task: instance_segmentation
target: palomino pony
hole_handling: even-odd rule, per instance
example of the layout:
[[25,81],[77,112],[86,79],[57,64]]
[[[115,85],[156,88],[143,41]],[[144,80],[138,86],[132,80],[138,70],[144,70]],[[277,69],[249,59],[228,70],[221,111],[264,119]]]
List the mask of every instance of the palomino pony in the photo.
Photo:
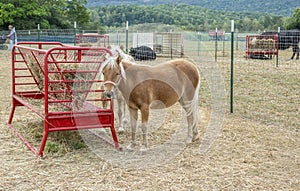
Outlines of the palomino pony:
[[[118,131],[119,133],[123,133],[125,129],[124,128],[128,122],[128,121],[125,116],[126,112],[126,104],[124,98],[116,86],[113,90],[114,91],[107,92],[109,91],[105,91],[102,95],[104,99],[104,97],[111,98],[115,98],[117,102],[118,110],[117,108],[118,120],[119,124]],[[134,59],[133,57],[129,55],[124,53],[120,47],[110,47],[110,49],[114,54],[115,57],[118,57],[115,55],[120,55],[123,56],[121,57],[130,61],[134,61]],[[101,89],[103,89],[104,85],[111,82],[104,81],[104,82]],[[107,102],[103,102],[103,107],[106,108],[107,108]],[[109,56],[107,55],[106,59],[109,60]]]
[[200,75],[196,67],[191,63],[183,59],[174,60],[154,66],[150,66],[137,64],[122,58],[120,56],[104,63],[101,70],[104,76],[106,95],[112,94],[114,88],[118,88],[122,94],[127,104],[129,109],[131,129],[132,129],[132,139],[131,143],[127,148],[128,150],[132,150],[136,144],[136,135],[138,115],[138,110],[141,110],[141,126],[143,137],[143,142],[140,151],[146,151],[148,147],[147,134],[147,124],[149,116],[150,107],[154,109],[161,109],[172,106],[174,104],[178,101],[186,112],[188,125],[187,143],[190,143],[196,139],[198,134],[197,124],[198,118],[198,95],[200,87]]

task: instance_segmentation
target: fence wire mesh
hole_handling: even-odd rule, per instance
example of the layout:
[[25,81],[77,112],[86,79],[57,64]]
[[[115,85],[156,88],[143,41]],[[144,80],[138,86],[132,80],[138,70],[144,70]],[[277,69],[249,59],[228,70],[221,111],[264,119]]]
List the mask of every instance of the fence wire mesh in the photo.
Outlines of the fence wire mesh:
[[[234,38],[234,113],[248,118],[258,120],[264,123],[276,125],[293,130],[298,129],[300,125],[299,113],[300,97],[300,78],[300,61],[296,59],[297,55],[291,60],[293,53],[299,52],[298,43],[280,42],[280,37],[276,40],[274,36],[278,32],[273,32],[272,36],[263,39],[271,41],[272,51],[272,56],[264,51],[257,43],[262,40],[259,32],[235,32]],[[157,28],[154,24],[150,27],[144,27],[143,30],[139,29],[135,29],[101,32],[109,37],[109,41],[106,46],[122,46],[129,54],[130,48],[144,45],[150,47],[157,55],[157,59],[151,62],[159,63],[168,60],[183,57],[194,61],[198,67],[202,74],[203,81],[200,96],[201,106],[211,108],[216,107],[220,110],[229,110],[230,74],[231,52],[231,38],[230,33],[224,33],[223,38],[211,38],[208,32],[187,32],[166,28]],[[34,30],[18,31],[18,41],[56,41],[68,44],[75,44],[75,34],[100,34],[100,31],[91,31],[75,29],[68,30]],[[277,43],[281,43],[286,47],[283,51],[272,46]],[[255,52],[249,52],[250,47],[252,51],[254,46]],[[247,40],[247,35],[252,35],[250,39]],[[293,34],[289,34],[288,38],[292,38]],[[216,101],[218,104],[214,105]]]

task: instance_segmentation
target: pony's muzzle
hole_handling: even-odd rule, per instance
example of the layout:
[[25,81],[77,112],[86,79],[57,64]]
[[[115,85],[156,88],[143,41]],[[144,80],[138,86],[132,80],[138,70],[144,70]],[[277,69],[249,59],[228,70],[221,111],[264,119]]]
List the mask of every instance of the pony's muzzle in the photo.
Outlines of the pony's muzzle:
[[104,94],[105,97],[108,98],[114,98],[114,93],[113,89],[116,87],[116,83],[111,81],[105,81],[104,84],[105,89]]
[[104,97],[109,98],[113,98],[114,96],[114,92],[112,91],[104,91]]

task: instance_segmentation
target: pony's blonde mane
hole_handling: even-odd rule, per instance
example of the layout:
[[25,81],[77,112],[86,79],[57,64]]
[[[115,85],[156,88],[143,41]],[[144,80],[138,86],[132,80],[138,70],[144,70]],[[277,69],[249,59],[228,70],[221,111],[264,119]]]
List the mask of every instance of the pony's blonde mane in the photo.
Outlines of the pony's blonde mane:
[[[107,69],[113,69],[113,70],[117,68],[118,66],[119,65],[121,73],[122,78],[125,79],[126,79],[126,75],[125,70],[123,65],[123,61],[127,62],[131,64],[136,64],[132,61],[134,61],[133,57],[129,56],[131,55],[125,54],[119,47],[115,47],[111,49],[113,54],[112,58],[109,54],[106,54],[105,58],[106,58],[104,62],[102,64],[100,68],[100,72],[102,73],[103,69],[107,67],[109,68]],[[120,55],[122,59],[121,60],[119,64],[117,62],[118,55],[119,57]]]
[[109,67],[109,69],[114,69],[116,66],[117,65],[113,62],[114,58],[112,57],[107,53],[105,56],[105,60],[101,65],[100,70],[101,74],[102,72],[105,67]]
[[135,61],[133,57],[131,55],[127,54],[118,46],[115,46],[111,48],[111,50],[113,54],[114,57],[121,56],[122,60],[125,60],[131,63],[132,64],[136,64],[132,62]]
[[119,64],[121,72],[121,74],[122,78],[126,79],[126,75],[124,67],[123,62],[126,62],[130,64],[134,65],[136,64],[134,59],[131,55],[124,53],[124,51],[118,46],[114,46],[116,47],[112,47],[111,49],[113,53],[114,57],[114,62],[112,63],[113,67],[112,65],[113,68],[117,66],[117,61],[116,61],[119,55],[121,58],[121,60]]

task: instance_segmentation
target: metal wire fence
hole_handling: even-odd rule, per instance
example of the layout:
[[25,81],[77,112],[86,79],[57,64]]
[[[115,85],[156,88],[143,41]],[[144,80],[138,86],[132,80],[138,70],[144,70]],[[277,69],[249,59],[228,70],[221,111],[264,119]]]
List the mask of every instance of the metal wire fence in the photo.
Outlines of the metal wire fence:
[[[195,61],[201,70],[204,82],[200,97],[201,103],[203,107],[217,108],[218,107],[228,109],[230,86],[231,41],[231,37],[230,33],[224,33],[224,37],[220,38],[211,38],[208,32],[192,32],[169,30],[161,30],[154,27],[143,30],[133,29],[125,30],[100,32],[76,29],[62,30],[29,30],[17,31],[18,35],[18,41],[55,41],[70,44],[76,44],[76,34],[106,34],[109,38],[108,46],[123,46],[128,53],[130,48],[145,45],[150,47],[157,53],[158,59],[154,62],[160,62],[160,57],[166,60],[180,57],[184,57]],[[291,56],[295,48],[289,45],[285,50],[278,50],[278,52],[268,59],[250,58],[247,52],[249,47],[247,44],[247,35],[257,35],[261,32],[240,32],[234,34],[234,113],[248,118],[262,121],[263,123],[272,124],[293,129],[298,129],[300,125],[299,113],[300,97],[299,91],[300,87],[300,61],[295,59],[291,60]],[[224,104],[214,105],[214,101],[220,103],[220,99]],[[0,34],[7,33],[7,31],[1,31]]]

